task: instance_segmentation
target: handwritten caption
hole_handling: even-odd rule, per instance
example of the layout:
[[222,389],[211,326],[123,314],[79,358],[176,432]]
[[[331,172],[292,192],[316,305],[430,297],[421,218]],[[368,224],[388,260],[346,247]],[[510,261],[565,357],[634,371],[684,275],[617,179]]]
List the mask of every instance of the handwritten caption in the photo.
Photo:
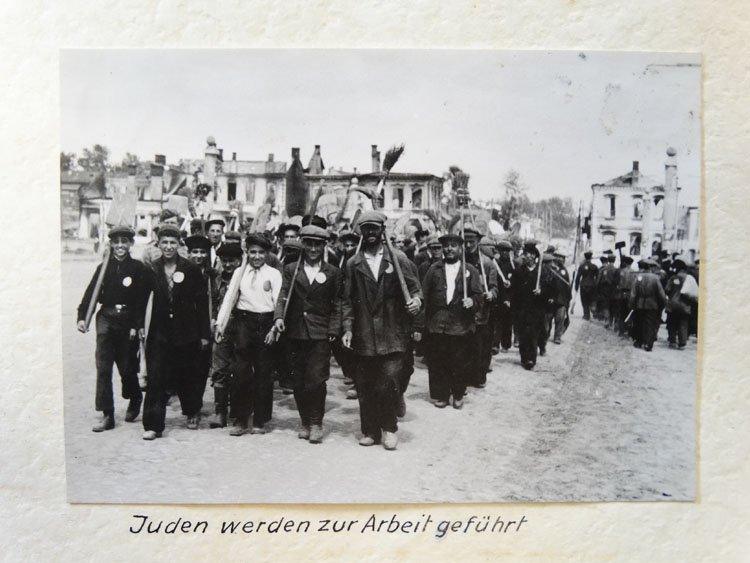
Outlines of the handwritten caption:
[[157,520],[142,514],[133,514],[129,532],[133,534],[160,534],[171,535],[204,534],[210,533],[229,536],[259,534],[430,534],[437,538],[441,538],[454,534],[514,534],[519,532],[528,521],[525,514],[515,520],[493,515],[473,515],[465,519],[450,520],[435,518],[430,514],[422,514],[416,518],[407,518],[394,514],[382,517],[374,513],[365,519],[335,519],[297,520],[281,516],[277,518],[253,520],[218,520],[213,522],[208,520],[190,520],[179,517],[173,520]]

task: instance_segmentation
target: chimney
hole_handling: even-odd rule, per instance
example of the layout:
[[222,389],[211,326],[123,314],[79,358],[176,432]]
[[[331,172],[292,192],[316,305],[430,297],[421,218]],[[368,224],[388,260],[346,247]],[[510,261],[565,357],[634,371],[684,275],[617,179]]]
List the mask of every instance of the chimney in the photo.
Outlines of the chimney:
[[356,175],[357,175],[357,167],[354,167],[353,170],[353,174]]
[[270,162],[274,162],[274,153],[270,153],[269,152],[267,161]]
[[166,166],[166,159],[165,155],[160,154],[156,154],[154,159],[156,164],[164,166],[165,164]]
[[635,173],[639,172],[639,161],[633,161],[632,166],[632,171]]
[[236,161],[237,154],[238,153],[234,152],[232,154],[232,161]]
[[291,150],[292,159],[295,160],[300,158],[300,149],[296,147],[293,147]]
[[158,164],[150,164],[150,182],[149,199],[153,201],[161,201],[163,196],[163,179],[164,167]]
[[374,143],[371,147],[371,151],[372,173],[379,173],[381,169],[380,155],[380,151],[377,150],[377,145]]
[[219,153],[219,161],[223,162],[223,148],[220,148],[218,149]]
[[219,151],[216,147],[216,141],[211,135],[207,139],[207,146],[204,151],[203,182],[209,185],[213,188],[214,186],[216,167],[219,155]]
[[320,145],[315,145],[314,152],[310,160],[308,168],[310,174],[321,174],[325,167],[322,160],[320,148]]

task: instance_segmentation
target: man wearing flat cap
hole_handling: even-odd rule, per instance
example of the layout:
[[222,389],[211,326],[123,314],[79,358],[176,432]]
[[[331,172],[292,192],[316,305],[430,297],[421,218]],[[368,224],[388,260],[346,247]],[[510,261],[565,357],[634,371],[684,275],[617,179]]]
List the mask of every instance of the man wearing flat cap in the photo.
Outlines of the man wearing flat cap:
[[[227,331],[232,333],[236,360],[231,396],[231,409],[234,420],[230,435],[241,436],[247,431],[252,414],[252,434],[265,434],[265,425],[272,419],[273,397],[273,376],[274,360],[272,342],[267,337],[273,325],[275,310],[282,282],[281,272],[265,263],[272,245],[263,234],[251,233],[245,239],[247,264],[240,277],[239,294],[233,316]],[[221,340],[224,335],[218,335],[216,339]]]
[[[214,428],[223,428],[227,426],[230,396],[235,358],[234,347],[234,337],[230,327],[234,327],[230,313],[230,320],[223,338],[212,344],[211,371],[211,385],[214,391],[214,414],[209,420],[209,427]],[[227,292],[228,286],[235,271],[241,264],[243,253],[240,243],[224,242],[217,253],[222,263],[222,271],[216,282],[213,294],[212,321],[215,321],[221,304]]]
[[584,254],[584,261],[579,267],[576,274],[575,283],[575,290],[580,291],[580,295],[584,320],[590,320],[591,308],[596,295],[596,288],[599,269],[592,261],[593,252],[587,250]]
[[[110,253],[100,291],[96,299],[101,305],[96,315],[96,345],[95,360],[97,373],[95,399],[95,409],[102,413],[102,418],[93,428],[93,432],[103,432],[115,426],[112,377],[113,365],[117,364],[122,386],[122,397],[129,400],[125,418],[126,422],[133,422],[139,414],[142,401],[142,395],[138,380],[138,332],[143,330],[145,309],[149,289],[147,268],[140,262],[132,258],[129,253],[134,237],[134,231],[128,226],[117,226],[109,230]],[[80,332],[86,332],[86,315],[102,265],[101,263],[96,269],[92,278],[85,291],[77,312],[77,327]]]
[[630,269],[634,260],[629,256],[624,255],[620,257],[620,263],[616,279],[617,283],[615,288],[611,311],[614,318],[614,329],[617,330],[619,336],[624,336],[626,333],[626,325],[625,320],[629,312],[629,296],[633,281],[634,272]]
[[[477,303],[475,310],[475,331],[469,339],[470,374],[467,380],[467,384],[482,389],[486,384],[486,377],[491,362],[492,344],[492,332],[489,324],[491,307],[495,304],[498,294],[498,286],[497,273],[490,258],[480,251],[479,244],[482,234],[472,226],[466,224],[463,229],[464,235],[465,253],[467,265],[471,265],[480,273],[480,284],[482,288],[482,294],[476,297]],[[481,276],[484,271],[484,281]]]
[[439,238],[444,256],[442,261],[435,262],[426,273],[423,288],[425,299],[425,310],[418,323],[420,332],[426,332],[427,356],[430,396],[437,408],[445,408],[452,397],[454,409],[461,409],[467,385],[475,375],[466,368],[472,364],[470,356],[472,345],[471,341],[476,324],[476,313],[482,293],[480,273],[470,264],[462,264],[460,251],[465,241],[457,234],[446,234]]
[[303,247],[302,264],[292,263],[285,266],[281,290],[275,311],[274,334],[285,334],[293,383],[294,396],[300,418],[299,438],[308,440],[312,443],[320,443],[323,438],[323,418],[325,409],[326,383],[330,374],[330,342],[340,337],[343,293],[343,276],[340,270],[332,264],[323,262],[323,250],[328,239],[328,231],[313,225],[307,225],[299,231]]
[[495,325],[493,346],[506,354],[513,344],[513,320],[511,306],[511,283],[515,269],[515,264],[513,254],[514,250],[512,244],[507,240],[499,240],[496,245],[498,256],[494,261],[496,264],[495,269],[498,275],[498,293],[497,306],[495,310]]
[[[541,257],[537,248],[536,241],[531,240],[523,244],[523,253],[519,261],[519,265],[515,270],[511,283],[512,307],[514,318],[514,327],[518,333],[521,362],[524,368],[530,370],[535,366],[538,352],[544,351],[543,344],[540,340],[544,335],[545,328],[544,323],[547,288],[548,288]],[[540,267],[543,273],[540,275]]]
[[665,290],[667,298],[667,326],[669,347],[683,349],[686,345],[688,336],[690,319],[692,313],[692,309],[696,303],[695,299],[684,291],[688,282],[697,288],[697,281],[687,272],[688,261],[684,256],[678,255],[672,261],[674,272],[667,283]]
[[640,269],[634,277],[629,300],[629,307],[633,312],[633,332],[634,346],[641,347],[646,351],[650,352],[656,339],[661,317],[661,312],[666,304],[667,300],[664,290],[657,274],[652,273],[652,269],[658,268],[657,263],[650,259],[641,259],[638,264]]
[[144,440],[152,440],[161,436],[165,427],[166,407],[170,391],[176,391],[189,429],[198,429],[204,384],[198,355],[209,347],[210,323],[207,286],[199,267],[177,254],[181,236],[178,228],[168,224],[159,225],[158,241],[162,256],[151,264],[150,274],[153,297],[151,317],[146,346],[146,360],[148,375],[143,415]]
[[418,271],[420,282],[423,282],[427,272],[434,263],[443,261],[443,247],[439,239],[440,238],[438,234],[433,235],[429,236],[426,242],[427,257],[421,261],[418,267]]
[[[337,339],[331,343],[332,352],[338,364],[342,370],[344,384],[348,387],[346,391],[346,399],[355,400],[358,396],[355,385],[356,369],[356,357],[351,349],[343,346],[340,339]],[[338,265],[339,269],[344,272],[348,261],[356,252],[360,239],[356,232],[348,230],[342,230],[339,236],[342,249]]]
[[561,344],[562,336],[567,327],[568,313],[568,307],[572,297],[571,284],[569,273],[565,265],[565,260],[566,256],[560,252],[555,252],[549,268],[550,292],[548,296],[547,325],[547,332],[550,333],[554,326],[554,331],[552,334],[554,344]]
[[[399,379],[404,371],[404,354],[408,350],[414,316],[418,314],[421,306],[421,289],[415,269],[405,255],[394,249],[393,253],[385,248],[383,241],[386,216],[376,211],[366,211],[360,215],[359,224],[362,235],[362,252],[352,257],[346,264],[346,284],[344,306],[342,344],[351,348],[358,357],[357,389],[359,397],[362,437],[359,443],[368,447],[382,440],[385,449],[395,449],[397,445],[397,412],[401,387]],[[394,261],[398,261],[410,297],[405,302]]]

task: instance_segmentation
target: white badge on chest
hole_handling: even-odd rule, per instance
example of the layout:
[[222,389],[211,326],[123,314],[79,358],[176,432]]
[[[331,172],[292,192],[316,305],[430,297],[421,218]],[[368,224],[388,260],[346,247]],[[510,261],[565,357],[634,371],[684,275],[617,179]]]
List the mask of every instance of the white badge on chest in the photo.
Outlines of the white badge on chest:
[[317,283],[321,284],[325,283],[327,279],[326,275],[322,272],[318,272],[315,276],[314,279]]
[[174,283],[182,283],[184,280],[184,273],[180,271],[176,271],[173,276],[173,279]]
[[122,281],[122,285],[125,287],[129,287],[132,283],[132,278],[129,276],[125,276]]

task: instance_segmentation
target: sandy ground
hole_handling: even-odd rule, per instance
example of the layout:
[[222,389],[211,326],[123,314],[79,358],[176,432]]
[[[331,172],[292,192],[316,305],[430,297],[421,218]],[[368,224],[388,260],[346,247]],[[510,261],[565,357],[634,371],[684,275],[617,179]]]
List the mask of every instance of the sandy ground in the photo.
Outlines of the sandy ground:
[[[521,368],[517,352],[495,355],[485,390],[471,389],[463,410],[437,409],[428,402],[427,371],[419,359],[407,395],[407,413],[399,427],[400,446],[394,452],[359,446],[358,402],[345,399],[340,369],[334,366],[328,386],[324,444],[312,445],[296,437],[298,419],[293,399],[276,391],[271,433],[230,437],[226,429],[208,429],[204,419],[198,432],[186,429],[176,398],[168,408],[165,437],[152,442],[142,441],[140,418],[131,425],[123,421],[126,402],[119,398],[119,378],[115,375],[116,429],[98,435],[90,430],[98,415],[94,410],[94,332],[82,335],[75,330],[75,308],[96,264],[92,260],[62,260],[64,387],[68,495],[71,502],[193,503],[458,502],[646,500],[690,500],[695,497],[696,397],[696,342],[692,339],[685,351],[668,349],[663,334],[651,354],[635,348],[594,322],[582,321],[579,307],[561,346],[550,343],[548,353],[531,373]],[[204,412],[212,412],[212,390],[206,390]]]

